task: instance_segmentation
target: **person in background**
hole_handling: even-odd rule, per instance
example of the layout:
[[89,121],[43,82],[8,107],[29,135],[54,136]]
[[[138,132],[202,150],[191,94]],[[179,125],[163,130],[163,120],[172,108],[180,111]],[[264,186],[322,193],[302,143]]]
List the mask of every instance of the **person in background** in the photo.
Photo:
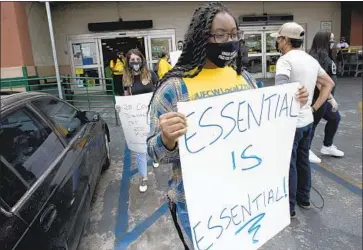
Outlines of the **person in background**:
[[166,73],[172,69],[172,67],[168,61],[169,60],[168,55],[166,52],[162,52],[161,56],[157,64],[157,72],[159,79],[163,79],[162,78]]
[[[149,70],[146,62],[145,58],[139,50],[135,49],[131,49],[126,56],[124,72],[122,80],[124,87],[125,95],[136,95],[150,93],[154,91],[154,87],[158,80],[156,74],[151,70]],[[147,191],[147,153],[142,153],[136,152],[136,165],[141,178],[140,177],[139,191],[143,193]],[[120,107],[116,107],[118,112],[120,112]]]
[[341,37],[340,41],[341,42],[337,44],[337,48],[342,49],[344,49],[349,48],[349,44],[347,42],[345,37]]
[[[111,71],[110,64],[108,63],[104,70],[105,76],[105,78],[113,78],[112,69]],[[112,95],[112,87],[111,80],[106,79],[108,80],[106,80],[106,85],[107,95]]]
[[124,93],[122,83],[122,77],[124,70],[124,57],[122,52],[117,52],[116,57],[110,61],[110,67],[112,71],[113,76],[113,80],[115,95],[121,95],[121,97]]
[[245,40],[242,39],[241,42],[242,47],[241,45],[242,62],[243,66],[246,68],[248,65],[249,60],[248,55],[248,50],[249,50],[245,43]]
[[[234,89],[236,91],[243,91],[257,88],[256,83],[252,76],[242,68],[242,56],[240,50],[242,35],[236,20],[224,4],[212,2],[196,9],[194,13],[185,37],[183,50],[175,66],[160,80],[149,105],[150,125],[150,134],[147,140],[148,152],[151,158],[161,163],[172,164],[172,176],[169,183],[168,200],[169,207],[174,223],[185,249],[193,249],[191,228],[185,196],[179,151],[177,139],[187,133],[187,124],[186,117],[177,111],[177,103],[211,97],[221,92],[216,90]],[[299,91],[298,99],[304,104],[307,100],[307,92],[304,88]],[[202,93],[214,93],[207,97]],[[208,173],[204,176],[199,178],[208,178]]]
[[[314,58],[301,49],[305,32],[302,26],[294,22],[290,22],[282,25],[277,33],[272,33],[271,36],[276,38],[276,47],[283,55],[277,60],[276,69],[275,84],[278,85],[294,82],[298,82],[308,90],[309,94],[308,102],[301,108],[298,116],[297,127],[294,140],[289,173],[289,191],[290,213],[291,219],[296,217],[295,207],[296,203],[301,207],[305,209],[310,209],[311,170],[309,159],[310,137],[314,121],[313,114],[322,106],[329,96],[331,91],[334,86],[334,82]],[[316,84],[321,86],[319,95],[312,106],[313,95]]]
[[177,42],[177,49],[178,51],[182,51],[183,50],[184,42],[180,40]]
[[[321,119],[326,120],[325,131],[323,145],[321,149],[321,154],[337,157],[343,157],[344,153],[335,146],[333,144],[334,137],[337,131],[341,117],[338,109],[338,105],[334,97],[335,87],[334,87],[328,99],[314,114],[314,121],[311,136],[310,149],[311,147],[311,143],[314,137],[315,130]],[[326,71],[336,84],[337,82],[337,78],[336,74],[337,68],[331,57],[331,43],[334,39],[334,34],[330,32],[318,32],[314,37],[310,53],[319,63],[322,68]],[[320,163],[321,159],[310,150],[309,153],[309,161],[315,163]],[[315,88],[312,103],[314,104],[320,93],[321,86],[318,83]]]

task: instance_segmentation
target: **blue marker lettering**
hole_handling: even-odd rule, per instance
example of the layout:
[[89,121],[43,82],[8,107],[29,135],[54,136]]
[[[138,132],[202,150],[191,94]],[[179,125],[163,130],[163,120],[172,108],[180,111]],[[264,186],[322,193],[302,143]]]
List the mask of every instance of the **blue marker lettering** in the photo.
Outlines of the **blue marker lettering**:
[[281,95],[278,95],[278,99],[275,111],[275,120],[277,117],[277,111],[279,106],[280,96]]
[[268,101],[268,120],[270,120],[270,114],[271,102],[271,98],[275,96],[277,96],[277,94],[274,94],[270,96],[263,101]]
[[251,203],[250,196],[248,193],[248,209],[245,209],[247,208],[243,205],[240,207],[242,207],[243,221],[244,223],[245,221],[245,212],[247,212],[248,216],[251,216],[252,214],[251,207]]
[[284,199],[284,196],[283,195],[279,197],[279,187],[277,187],[276,196],[276,202],[280,201],[283,197]]
[[246,128],[242,130],[241,130],[240,126],[240,122],[241,122],[245,119],[241,118],[243,119],[240,119],[240,115],[241,105],[245,103],[245,101],[241,102],[240,102],[238,106],[238,111],[236,112],[238,112],[237,116],[238,128],[239,132],[244,132],[248,129]]
[[257,233],[261,227],[260,222],[264,217],[265,215],[265,213],[262,213],[258,215],[251,219],[239,228],[235,233],[235,235],[239,234],[247,225],[254,221],[255,221],[249,229],[248,232],[250,234],[254,233],[252,238],[253,244],[258,243],[258,241],[259,240],[255,239]]
[[236,226],[240,224],[241,222],[242,221],[237,222],[239,223],[235,222],[234,218],[238,217],[237,216],[237,214],[233,214],[233,210],[239,206],[237,205],[231,209],[232,222],[233,222],[235,226],[236,224]]
[[250,167],[246,168],[242,168],[243,171],[252,169],[257,167],[262,164],[262,159],[259,157],[255,155],[246,156],[248,155],[246,155],[246,151],[251,147],[253,146],[251,145],[250,145],[242,152],[241,157],[243,159],[254,159],[258,162],[256,164]]
[[[194,235],[194,239],[196,243],[198,250],[201,250],[199,244],[199,242],[203,240],[204,238],[204,236],[200,237],[202,238],[197,239],[196,229],[200,224],[200,222],[198,222],[193,228]],[[206,250],[210,249],[213,245],[213,243],[209,245],[205,250]]]
[[272,189],[269,191],[268,204],[270,204],[270,200],[272,200],[273,203],[274,199],[274,193]]
[[294,97],[292,97],[291,100],[290,105],[290,109],[289,113],[290,117],[296,117],[299,115],[295,114],[290,113],[292,112],[292,109]]
[[253,204],[256,200],[256,204],[257,212],[259,210],[258,201],[258,200],[261,196],[263,194],[259,194],[252,202]]
[[225,105],[221,111],[220,115],[222,116],[220,117],[227,118],[233,121],[234,124],[232,130],[231,128],[230,132],[227,133],[227,135],[225,135],[223,139],[226,139],[232,132],[236,126],[236,121],[233,117],[229,116],[228,116],[223,113],[226,108],[230,105],[234,103],[235,102],[230,102],[226,105]]
[[219,235],[215,238],[218,239],[219,239],[223,232],[223,227],[221,225],[211,226],[211,223],[212,217],[211,215],[208,221],[208,228],[209,230],[218,229],[220,230]]
[[286,118],[288,115],[288,111],[287,96],[287,92],[284,96],[283,102],[280,110],[279,117],[281,117],[281,114],[283,110],[286,110]]
[[[189,152],[190,153],[194,154],[199,152],[205,148],[205,146],[195,151],[192,151],[189,146],[188,144],[188,140],[192,138],[197,134],[195,132],[194,134],[188,137],[186,133],[184,136],[184,137],[186,148]],[[186,116],[188,118],[196,113],[194,112],[191,113]]]
[[253,111],[250,104],[248,104],[248,126],[249,130],[251,127],[250,122],[251,118],[250,120],[250,115],[251,113],[254,119],[256,124],[259,126],[261,125],[262,116],[264,103],[265,96],[263,93],[262,99],[262,103],[260,113],[259,120],[257,120]]
[[221,216],[223,215],[226,210],[227,212],[227,208],[224,208],[221,213],[220,215],[220,219],[222,220],[227,219],[229,219],[228,225],[224,228],[227,229],[228,229],[229,226],[231,222],[231,217],[227,216]]
[[233,152],[235,151],[231,152],[232,156],[232,165],[234,171],[236,168],[235,157],[235,153]]
[[217,141],[222,135],[223,133],[223,129],[220,125],[214,124],[206,124],[206,125],[201,123],[202,120],[207,111],[212,109],[212,107],[210,107],[206,109],[202,114],[199,121],[199,126],[203,128],[206,127],[216,127],[220,129],[220,133],[216,139],[209,144],[210,145],[211,145]]

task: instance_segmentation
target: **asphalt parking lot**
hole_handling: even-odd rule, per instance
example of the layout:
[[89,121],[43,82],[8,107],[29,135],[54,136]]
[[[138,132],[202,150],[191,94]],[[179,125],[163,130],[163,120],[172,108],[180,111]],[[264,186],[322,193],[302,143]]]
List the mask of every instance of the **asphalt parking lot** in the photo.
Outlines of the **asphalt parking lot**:
[[[345,152],[345,158],[322,157],[323,162],[318,165],[312,163],[313,175],[313,186],[320,193],[324,200],[324,207],[321,211],[314,208],[308,211],[297,210],[298,217],[284,230],[262,247],[264,249],[362,249],[362,78],[339,78],[336,95],[342,118],[338,132],[336,136],[335,145]],[[170,172],[170,166],[164,165],[156,169],[149,167],[149,190],[144,194],[140,194],[138,190],[138,176],[134,162],[134,157],[126,147],[121,127],[111,127],[111,146],[112,162],[110,168],[102,175],[93,199],[92,210],[78,250],[109,250],[114,249],[149,250],[184,249],[180,243],[177,234],[165,203],[165,194]],[[324,121],[318,127],[313,144],[313,150],[319,157],[322,144]],[[316,192],[312,190],[312,199],[317,206],[322,206],[322,199]],[[270,85],[271,81],[264,80],[266,86]]]

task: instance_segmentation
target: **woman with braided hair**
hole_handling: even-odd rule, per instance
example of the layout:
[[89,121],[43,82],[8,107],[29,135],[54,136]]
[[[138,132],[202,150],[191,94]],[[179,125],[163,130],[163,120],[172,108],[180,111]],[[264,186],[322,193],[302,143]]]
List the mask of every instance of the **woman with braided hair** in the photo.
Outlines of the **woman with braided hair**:
[[[172,163],[172,176],[169,182],[168,201],[174,223],[185,249],[193,249],[192,237],[184,191],[179,153],[177,142],[178,138],[187,132],[187,124],[186,117],[182,114],[177,112],[177,102],[184,102],[223,94],[232,89],[239,91],[257,88],[255,81],[250,74],[242,69],[242,61],[240,49],[240,41],[244,35],[239,29],[236,21],[226,6],[221,3],[210,3],[196,9],[186,34],[182,53],[173,69],[166,73],[159,82],[149,105],[150,119],[150,134],[147,142],[149,155],[157,162],[164,164]],[[305,88],[299,90],[297,98],[303,103],[307,101],[308,94]],[[200,239],[196,239],[199,245],[203,245]]]

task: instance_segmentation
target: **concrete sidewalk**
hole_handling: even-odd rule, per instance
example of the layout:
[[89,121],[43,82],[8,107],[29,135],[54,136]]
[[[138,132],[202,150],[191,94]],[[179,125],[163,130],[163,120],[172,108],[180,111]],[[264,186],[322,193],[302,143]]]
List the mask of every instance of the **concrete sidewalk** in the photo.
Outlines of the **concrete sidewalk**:
[[[340,78],[336,93],[336,98],[339,103],[342,119],[339,130],[336,136],[335,144],[346,153],[346,157],[339,159],[328,157],[323,157],[323,163],[319,165],[312,165],[313,171],[313,186],[324,197],[324,207],[322,211],[314,208],[308,211],[297,210],[298,218],[288,227],[261,248],[264,249],[362,249],[362,138],[361,115],[359,105],[362,99],[362,78]],[[149,190],[144,194],[140,194],[138,190],[138,175],[135,169],[133,155],[126,149],[121,127],[115,127],[111,130],[112,135],[111,150],[113,160],[110,169],[102,176],[95,194],[90,219],[79,247],[80,250],[105,250],[109,249],[154,250],[183,250],[165,203],[165,195],[170,172],[170,165],[161,166],[157,169],[149,168]],[[318,127],[313,144],[313,149],[318,155],[321,147],[324,126],[323,122]],[[312,200],[318,206],[322,206],[322,200],[316,192],[312,189]],[[271,85],[272,81],[265,81],[265,86]]]

